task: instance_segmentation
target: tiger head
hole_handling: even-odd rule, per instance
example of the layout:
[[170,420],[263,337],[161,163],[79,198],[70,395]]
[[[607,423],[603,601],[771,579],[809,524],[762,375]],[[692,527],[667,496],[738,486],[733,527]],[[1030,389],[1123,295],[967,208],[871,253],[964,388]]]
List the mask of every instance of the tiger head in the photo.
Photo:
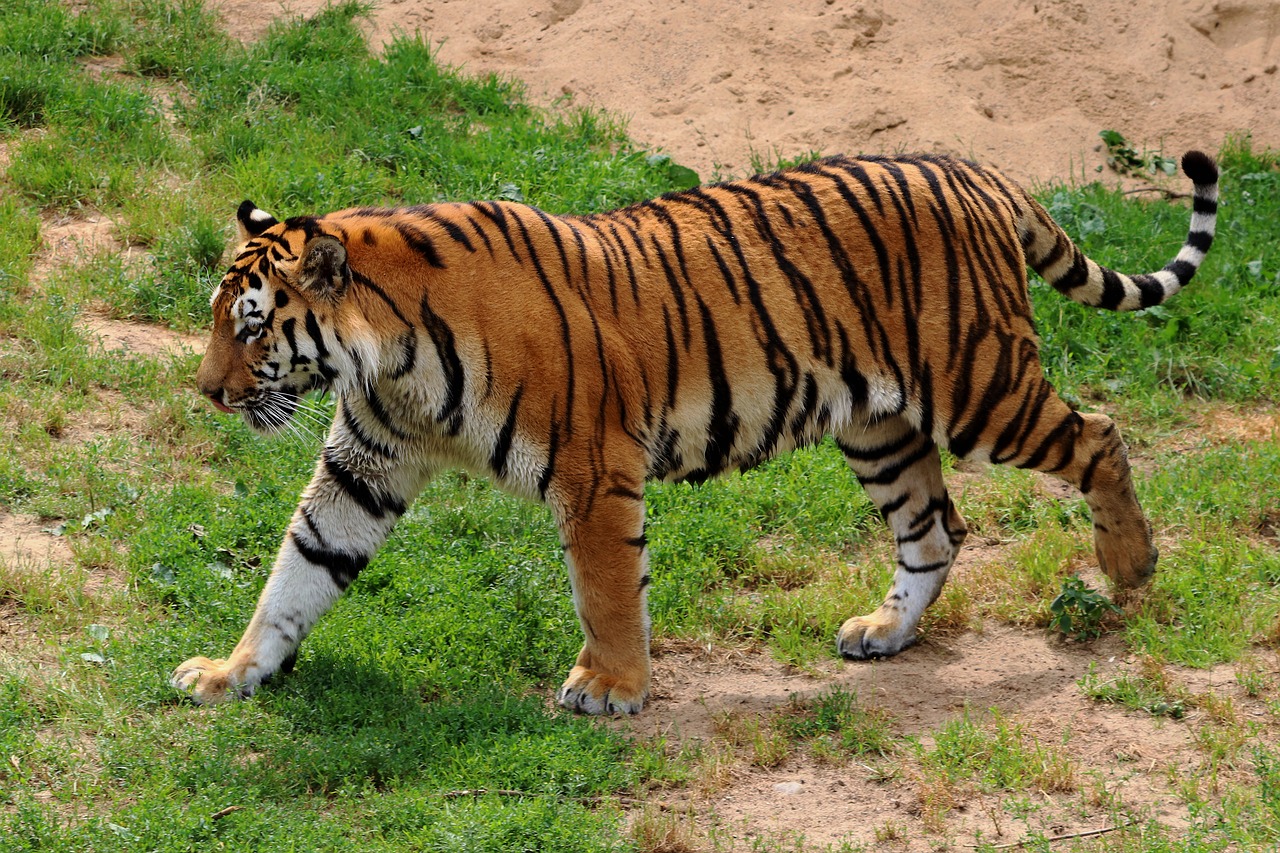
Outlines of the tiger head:
[[239,413],[254,430],[270,434],[289,424],[302,395],[312,390],[328,390],[341,381],[351,365],[336,326],[351,280],[346,250],[339,236],[327,231],[322,220],[302,216],[282,223],[247,200],[239,208],[236,216],[241,245],[230,268],[212,295],[213,332],[197,374],[198,389],[219,411]]

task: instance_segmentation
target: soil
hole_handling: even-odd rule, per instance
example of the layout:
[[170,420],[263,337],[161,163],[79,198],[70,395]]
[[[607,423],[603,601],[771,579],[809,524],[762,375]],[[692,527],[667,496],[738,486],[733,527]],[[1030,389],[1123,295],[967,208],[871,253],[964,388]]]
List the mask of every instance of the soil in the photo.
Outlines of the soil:
[[[1175,154],[1193,146],[1216,152],[1230,135],[1250,132],[1257,147],[1279,148],[1280,6],[1265,0],[903,0],[804,0],[789,4],[696,0],[384,0],[366,23],[373,44],[414,32],[436,45],[444,63],[522,80],[535,103],[589,105],[629,118],[631,137],[710,178],[747,173],[756,159],[805,153],[925,151],[955,153],[991,164],[1028,183],[1095,178],[1104,162],[1097,131],[1117,129],[1136,146]],[[748,850],[759,840],[822,846],[846,843],[898,851],[966,847],[978,839],[1007,844],[1035,831],[1050,835],[1109,827],[1114,803],[1175,829],[1189,819],[1178,787],[1205,770],[1209,758],[1196,742],[1209,713],[1196,706],[1179,721],[1103,706],[1084,697],[1077,682],[1092,666],[1103,679],[1138,666],[1114,636],[1079,645],[1034,630],[989,623],[964,632],[927,634],[918,646],[891,660],[854,664],[828,661],[802,673],[756,650],[667,642],[655,646],[655,693],[642,716],[607,723],[642,738],[663,738],[671,750],[702,744],[705,758],[693,783],[654,793],[654,808],[681,817],[666,850],[709,850],[708,837]],[[954,808],[931,812],[931,798],[941,796],[903,755],[832,763],[797,748],[775,767],[759,766],[741,749],[719,762],[727,720],[766,721],[796,697],[819,695],[838,686],[891,715],[894,730],[928,747],[939,727],[965,713],[984,720],[996,709],[1047,748],[1064,750],[1074,763],[1073,793],[951,791]],[[33,277],[37,282],[70,255],[123,250],[109,221],[91,214],[44,223],[44,246]],[[0,515],[0,563],[34,569],[72,564],[65,542],[44,532],[38,519]],[[91,313],[84,325],[107,348],[160,356],[203,349],[201,342]],[[279,15],[313,15],[329,0],[215,0],[232,35],[252,41]],[[1242,690],[1231,667],[1166,674],[1195,694],[1229,698],[1232,722],[1264,719],[1265,705]],[[1275,412],[1213,412],[1196,418],[1218,438],[1275,438],[1280,425]],[[999,543],[973,542],[956,567],[959,578],[1005,555]],[[16,614],[0,606],[0,646],[31,642]],[[1252,671],[1273,683],[1280,663],[1272,653],[1251,659]],[[1280,540],[1280,517],[1259,534]],[[1241,770],[1214,768],[1213,785]],[[635,810],[632,821],[652,820],[650,810]]]

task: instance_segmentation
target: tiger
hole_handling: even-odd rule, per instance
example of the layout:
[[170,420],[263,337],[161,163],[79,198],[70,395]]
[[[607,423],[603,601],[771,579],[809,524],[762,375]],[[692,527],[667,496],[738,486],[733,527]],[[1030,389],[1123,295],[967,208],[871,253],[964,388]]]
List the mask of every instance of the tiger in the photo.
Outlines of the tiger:
[[357,209],[280,220],[245,200],[235,215],[241,245],[211,298],[213,330],[195,378],[198,390],[219,412],[236,413],[259,434],[283,430],[309,391],[332,392],[335,417],[244,634],[227,659],[191,658],[172,671],[171,684],[199,704],[248,697],[274,674],[292,672],[302,639],[359,575],[429,480],[450,468],[487,476],[501,490],[546,504],[555,523],[585,644],[554,697],[562,707],[587,714],[637,714],[651,686],[645,487],[649,481],[703,481],[831,437],[895,537],[896,572],[882,605],[839,626],[835,649],[847,660],[886,658],[913,644],[924,610],[938,597],[968,530],[944,483],[940,453],[1053,474],[1077,489],[1091,510],[1097,563],[1121,595],[1149,581],[1158,556],[1149,522],[1137,500],[1125,443],[1109,416],[1078,411],[1058,396],[1042,372],[1026,268],[1075,302],[1121,312],[1159,305],[1189,283],[1213,243],[1219,170],[1209,155],[1189,150],[1180,165],[1194,186],[1188,235],[1173,260],[1157,272],[1129,276],[1091,261],[1030,194],[995,169],[941,155],[836,156],[750,178],[705,185],[600,214],[556,215],[508,200]]

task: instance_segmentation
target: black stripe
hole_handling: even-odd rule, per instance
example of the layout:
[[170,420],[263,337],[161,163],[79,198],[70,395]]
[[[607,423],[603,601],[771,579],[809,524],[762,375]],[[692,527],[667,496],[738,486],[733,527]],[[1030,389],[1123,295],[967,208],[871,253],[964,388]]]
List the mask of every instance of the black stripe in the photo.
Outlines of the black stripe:
[[560,431],[553,414],[551,433],[547,461],[539,478],[538,485],[538,491],[541,498],[545,501],[548,488],[555,473],[556,460],[560,441]]
[[[521,232],[521,236],[544,291],[555,309],[559,319],[561,339],[563,346],[566,377],[565,396],[566,394],[564,428],[567,435],[572,436],[572,421],[575,399],[576,374],[572,342],[572,331],[566,310],[543,266],[538,256],[528,229],[521,217],[515,216],[514,219]],[[533,211],[537,215],[542,216],[541,211]]]
[[858,370],[855,356],[849,340],[847,332],[841,322],[837,319],[836,327],[842,351],[841,368],[841,379],[849,389],[853,408],[863,407],[868,402],[870,391],[869,384],[865,376]]
[[1082,494],[1087,495],[1092,489],[1092,480],[1098,465],[1107,452],[1103,451],[1094,454],[1086,466],[1081,475],[1078,488]]
[[871,485],[882,485],[894,482],[904,473],[931,453],[934,448],[932,442],[926,441],[915,451],[900,461],[886,467],[877,473],[869,476],[858,475],[858,479],[864,486]]
[[1118,273],[1105,267],[1101,268],[1103,287],[1103,291],[1098,306],[1114,311],[1123,301],[1125,294],[1125,289]]
[[664,206],[652,201],[643,203],[640,207],[649,211],[669,228],[671,233],[670,245],[675,255],[681,275],[686,283],[690,282],[689,270],[684,252],[684,242],[681,235],[679,223],[674,219]]
[[554,242],[561,261],[566,283],[571,281],[569,262],[563,240],[559,232],[556,221],[546,213],[536,208],[529,209],[541,220]]
[[493,247],[488,235],[477,220],[471,216],[467,216],[466,218],[473,231],[479,236],[484,243],[486,248],[491,256],[493,255]]
[[711,412],[704,458],[707,471],[714,475],[724,470],[725,462],[732,450],[740,423],[738,416],[732,410],[733,401],[730,380],[725,370],[722,354],[714,321],[710,311],[699,295],[695,292],[702,321],[709,382],[712,390]]
[[1216,200],[1206,198],[1196,195],[1193,199],[1193,212],[1201,214],[1216,214],[1218,209],[1218,204]]
[[921,540],[937,526],[937,516],[931,515],[924,524],[906,534],[896,537],[896,542],[900,545]]
[[619,485],[613,485],[608,488],[605,493],[607,495],[621,497],[637,501],[643,500],[643,495],[636,490]]
[[[1049,433],[1030,457],[1023,461],[1015,463],[1015,467],[1042,470],[1047,470],[1040,467],[1048,453],[1057,442],[1071,433],[1073,439],[1067,442],[1069,453],[1074,445],[1074,437],[1079,435],[1083,427],[1083,419],[1077,412],[1072,411]],[[1060,470],[1061,465],[1052,470]]]
[[733,299],[735,304],[740,304],[740,298],[735,279],[726,262],[710,235],[705,237],[707,249],[708,248]]
[[344,592],[369,563],[369,557],[362,555],[351,555],[309,545],[295,533],[291,531],[290,535],[295,547],[301,556],[309,562],[326,569],[333,581]]
[[726,184],[721,187],[736,196],[750,223],[755,226],[756,234],[770,251],[777,269],[785,276],[790,285],[805,320],[814,357],[830,363],[832,350],[830,329],[819,297],[811,279],[803,273],[787,255],[785,243],[777,234],[770,223],[761,194],[744,185]]
[[934,521],[934,515],[940,511],[945,511],[948,507],[949,500],[945,495],[931,497],[923,509],[917,512],[915,516],[911,518],[907,525],[908,529],[913,529],[919,525]]
[[1188,261],[1182,260],[1174,260],[1165,266],[1163,270],[1171,272],[1177,277],[1180,284],[1184,285],[1189,282],[1197,270],[1197,266]]
[[281,323],[281,331],[285,338],[291,352],[290,363],[292,368],[296,368],[301,365],[307,365],[311,363],[310,357],[300,355],[297,344],[296,337],[296,318],[288,318]]
[[878,508],[883,518],[887,521],[889,516],[903,507],[910,499],[914,492],[908,491],[895,498],[878,506]]
[[517,250],[504,207],[495,202],[490,202],[486,204],[476,204],[475,208],[495,225],[501,234],[511,254],[519,264],[523,265],[523,259]]
[[1052,267],[1062,258],[1070,244],[1065,237],[1059,236],[1044,257],[1038,259],[1033,262],[1033,267],[1038,271],[1042,272]]
[[475,248],[460,226],[437,213],[433,207],[428,205],[420,205],[407,208],[407,212],[413,215],[418,216],[442,227],[450,238],[456,242],[462,244],[470,252],[475,252]]
[[1084,255],[1078,251],[1074,251],[1072,265],[1060,278],[1050,282],[1054,288],[1065,294],[1087,283],[1088,279],[1088,266]]
[[511,402],[507,418],[501,430],[491,455],[490,466],[499,480],[505,478],[507,471],[507,460],[512,442],[518,409],[523,392],[523,384],[519,384],[516,389]]
[[911,574],[918,574],[931,572],[946,568],[951,565],[952,560],[945,560],[928,563],[917,566],[909,565],[898,559],[898,566]]
[[1203,252],[1207,252],[1213,243],[1214,237],[1212,233],[1205,231],[1193,231],[1188,233],[1186,244]]
[[372,517],[382,519],[389,514],[397,517],[403,514],[406,508],[403,502],[393,496],[380,497],[367,483],[347,469],[335,458],[332,448],[326,447],[321,455],[326,471],[350,498]]
[[[754,261],[748,261],[738,234],[736,218],[731,218],[714,195],[706,189],[696,188],[667,198],[668,204],[678,202],[693,207],[709,218],[709,226],[721,235],[723,245],[731,250],[757,322],[765,340],[761,342],[767,368],[774,377],[774,398],[772,419],[766,426],[757,447],[764,454],[771,454],[785,425],[785,415],[795,394],[799,373],[798,361],[779,334],[767,308],[760,284],[753,275]],[[710,189],[728,189],[722,186]]]
[[369,411],[375,418],[381,426],[395,437],[402,440],[407,438],[408,434],[399,428],[392,420],[375,391],[368,389],[363,392],[363,397],[368,407]]
[[1148,275],[1133,276],[1133,281],[1140,293],[1140,302],[1142,309],[1163,303],[1166,296],[1166,292],[1162,284],[1152,276]]
[[393,459],[397,456],[393,448],[373,438],[355,418],[348,403],[344,400],[339,400],[339,409],[343,422],[352,436],[361,447],[370,452],[388,459]]
[[441,259],[430,237],[422,230],[405,221],[398,221],[394,223],[394,227],[408,247],[424,259],[432,267],[442,269],[446,266]]
[[817,401],[817,385],[812,373],[806,372],[803,382],[804,387],[801,406],[792,419],[790,426],[791,431],[797,442],[801,439],[803,431],[811,416]]
[[1047,396],[1048,383],[1028,384],[1017,412],[1006,423],[1003,429],[989,449],[989,458],[992,463],[1003,464],[1018,454],[1019,448],[1015,447],[1009,455],[1004,455],[1005,449],[1016,442],[1029,417],[1034,423],[1042,409],[1044,400]]
[[327,381],[331,381],[336,378],[337,372],[325,361],[329,353],[323,339],[323,335],[316,316],[309,308],[304,319],[306,331],[311,338],[317,349],[317,357],[316,361],[317,367]]
[[651,238],[652,244],[658,258],[669,288],[674,297],[681,328],[684,347],[687,352],[691,346],[691,328],[688,315],[687,302],[681,285],[662,245],[655,236]]
[[386,292],[372,280],[356,271],[352,271],[353,282],[375,294],[405,327],[405,331],[401,333],[400,338],[402,342],[403,354],[401,361],[391,376],[395,379],[401,378],[409,373],[416,363],[416,333],[413,326]]
[[948,316],[952,318],[948,331],[948,369],[956,369],[961,350],[960,343],[960,319],[964,314],[962,307],[965,301],[960,292],[960,264],[957,255],[956,224],[953,217],[951,200],[935,173],[936,163],[927,157],[909,161],[928,185],[933,199],[928,208],[938,232],[938,236],[943,248],[947,274]]
[[464,373],[462,363],[456,349],[454,335],[448,325],[430,308],[428,295],[424,294],[421,303],[421,317],[436,349],[442,366],[446,388],[446,396],[435,418],[439,423],[451,418],[450,433],[455,435],[461,424],[461,408],[464,388]]
[[878,461],[888,456],[902,451],[919,438],[919,434],[912,432],[908,432],[899,438],[878,446],[867,448],[855,448],[837,440],[837,446],[847,458],[859,461]]
[[[617,276],[613,260],[613,254],[619,251],[609,240],[594,219],[589,217],[582,220],[583,224],[592,230],[596,244],[599,246],[602,259],[604,263],[612,310],[616,317],[619,309],[617,293]],[[583,266],[585,276],[587,260],[584,248]]]
[[[996,349],[996,363],[986,380],[986,386],[973,408],[973,413],[963,430],[955,431],[946,444],[951,451],[962,458],[967,457],[979,442],[998,406],[1012,394],[1017,385],[1013,368],[1013,359],[1016,348],[1016,334],[992,331],[998,341]],[[974,355],[965,361],[969,364],[977,363],[976,346]],[[957,406],[952,411],[963,411]]]

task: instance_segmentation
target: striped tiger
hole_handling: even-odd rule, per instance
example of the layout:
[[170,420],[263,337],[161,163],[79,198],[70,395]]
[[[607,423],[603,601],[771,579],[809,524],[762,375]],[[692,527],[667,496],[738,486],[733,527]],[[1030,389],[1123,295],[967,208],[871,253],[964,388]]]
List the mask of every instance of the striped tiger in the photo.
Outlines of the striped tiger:
[[1159,305],[1189,282],[1211,245],[1215,229],[1218,169],[1210,156],[1192,150],[1181,161],[1195,188],[1188,236],[1176,257],[1159,272],[1128,277],[1089,260],[1031,195],[995,171],[945,156],[833,157],[775,173],[678,192],[612,212],[564,217],[509,202],[445,203],[395,209],[361,208],[279,221],[246,200],[236,214],[243,245],[212,297],[213,333],[197,375],[198,390],[221,411],[239,413],[254,430],[269,434],[288,425],[302,394],[318,388],[334,392],[337,414],[245,634],[227,659],[192,658],[176,668],[171,683],[201,704],[247,696],[274,672],[292,670],[301,640],[359,574],[431,477],[447,467],[479,472],[510,493],[546,502],[557,526],[585,643],[556,698],[565,707],[590,714],[639,712],[651,687],[644,491],[649,480],[700,482],[831,435],[896,537],[897,573],[881,607],[838,628],[837,651],[850,660],[891,656],[913,643],[922,613],[938,596],[967,531],[942,479],[939,447],[962,457],[1050,472],[1080,490],[1093,515],[1097,561],[1118,589],[1137,588],[1153,573],[1158,551],[1132,485],[1125,443],[1108,416],[1076,412],[1056,395],[1042,373],[1026,275],[1028,264],[1059,292],[1086,305],[1122,311]]

